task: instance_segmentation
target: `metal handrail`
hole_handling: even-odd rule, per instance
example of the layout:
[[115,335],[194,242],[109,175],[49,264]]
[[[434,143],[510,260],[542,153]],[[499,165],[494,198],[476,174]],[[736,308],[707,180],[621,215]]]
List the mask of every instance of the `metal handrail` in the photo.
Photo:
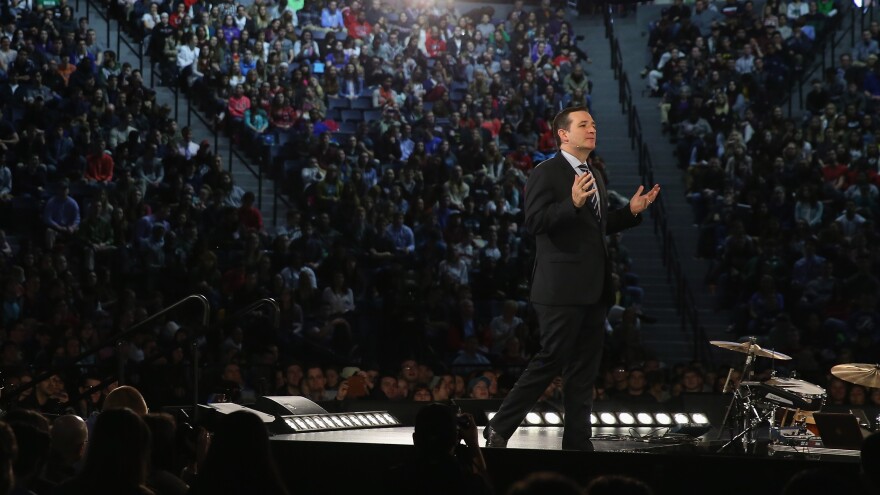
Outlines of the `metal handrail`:
[[[210,317],[210,304],[205,296],[198,294],[192,294],[182,299],[137,323],[133,324],[130,328],[100,343],[77,356],[75,361],[53,366],[36,377],[30,382],[21,385],[7,392],[4,398],[8,400],[16,397],[40,383],[59,373],[60,369],[78,363],[84,359],[95,354],[108,347],[118,346],[142,327],[184,304],[193,300],[199,301],[203,305],[202,324],[207,327]],[[198,384],[197,349],[196,339],[192,339],[192,344],[196,353],[194,359],[194,389],[197,393]],[[124,375],[120,373],[117,378],[122,385]],[[197,395],[196,400],[193,406],[197,406]],[[121,358],[118,352],[116,357]]]
[[[229,148],[229,170],[232,170],[233,157],[238,158],[257,180],[258,185],[257,198],[257,207],[262,208],[263,171],[260,165],[256,166],[257,170],[250,164],[252,160],[243,156],[239,151],[234,149],[230,139]],[[138,59],[139,69],[143,76],[144,58],[143,43],[139,43],[137,51],[122,35],[123,26],[117,19],[117,55],[120,50],[120,43],[124,43]],[[110,24],[111,16],[96,5],[94,7],[100,17],[106,21],[107,41],[107,46],[111,46],[110,35]],[[218,142],[219,132],[210,125],[196,110],[196,116],[214,136],[215,151],[219,153]],[[174,107],[175,119],[179,114],[179,98],[180,88],[173,84],[168,87],[174,94]],[[279,196],[276,192],[273,196],[273,210],[272,221],[275,226],[278,222],[277,213]],[[190,125],[191,114],[193,111],[189,106],[191,102],[187,96],[187,125]],[[150,59],[151,81],[155,76],[154,62]],[[279,200],[290,209],[291,204],[283,195]],[[92,0],[86,0],[87,16],[90,8]],[[279,181],[272,179],[276,190]]]
[[273,309],[273,325],[276,329],[280,327],[280,319],[281,311],[277,301],[273,298],[262,298],[246,306],[238,311],[228,318],[229,320],[233,320],[253,311],[258,308],[269,304]]
[[[661,196],[655,203],[655,210],[650,211],[654,222],[654,231],[661,243],[663,264],[667,267],[667,281],[674,284],[676,313],[681,317],[681,332],[686,333],[690,325],[693,334],[695,359],[702,347],[698,341],[701,336],[705,339],[705,332],[699,324],[699,318],[693,295],[686,281],[680,264],[676,246],[667,224],[665,199]],[[620,46],[618,40],[614,37],[613,22],[606,22],[606,29],[609,35],[611,48],[612,68],[619,87],[619,100],[622,110],[627,116],[627,122],[631,143],[631,149],[636,150],[639,158],[638,170],[643,182],[654,183],[653,164],[643,138],[641,122],[637,109],[632,100],[632,91],[627,75],[624,71]],[[712,357],[709,353],[710,362]]]
[[[822,45],[820,57],[811,58],[809,70],[804,70],[798,75],[791,78],[796,79],[787,86],[797,86],[798,104],[798,109],[804,109],[803,87],[816,71],[821,69],[823,73],[829,67],[826,58],[826,52],[830,49],[831,68],[834,64],[836,47],[849,35],[851,44],[854,43],[856,20],[856,8],[849,7],[849,25],[842,30],[838,30],[843,23],[844,13],[839,14],[833,27],[824,33],[821,40],[817,38],[816,43]],[[792,90],[787,97],[787,104],[789,117],[791,117],[795,94]],[[863,11],[860,17],[860,23],[863,29],[866,15]],[[873,21],[873,8],[870,8],[870,16]],[[830,40],[830,46],[826,45]]]

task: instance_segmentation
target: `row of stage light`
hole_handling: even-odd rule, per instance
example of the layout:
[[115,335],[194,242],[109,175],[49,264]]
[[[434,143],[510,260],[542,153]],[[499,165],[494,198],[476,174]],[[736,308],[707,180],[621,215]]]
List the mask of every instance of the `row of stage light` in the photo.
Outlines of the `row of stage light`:
[[[402,426],[402,422],[388,411],[366,411],[339,413],[329,413],[312,402],[305,399],[294,397],[268,397],[262,399],[255,405],[256,409],[232,403],[213,404],[202,406],[207,410],[228,414],[236,410],[245,410],[258,414],[274,433],[295,433]],[[710,427],[710,420],[706,414],[699,412],[690,413],[657,411],[598,411],[590,414],[591,424],[595,426],[618,428],[637,427],[666,427],[675,428],[690,427],[698,429]],[[564,413],[553,411],[530,411],[525,418],[521,426],[530,427],[542,427],[563,426],[565,422]],[[497,412],[495,410],[484,411],[485,415],[491,421]]]
[[381,411],[379,412],[356,412],[341,414],[320,414],[285,416],[278,418],[293,432],[325,431],[334,430],[389,427],[401,425],[399,420],[387,412]]
[[[697,413],[637,412],[592,412],[591,417],[591,424],[599,426],[620,427],[645,426],[708,425],[710,421],[704,413]],[[564,414],[553,412],[529,412],[521,425],[526,426],[562,426],[564,422]],[[496,411],[487,411],[486,415],[491,420],[495,415]]]
[[[354,412],[343,414],[322,414],[287,416],[281,418],[290,429],[297,432],[379,427],[400,426],[399,420],[387,412]],[[628,412],[592,412],[591,423],[598,426],[668,426],[689,424],[694,425],[709,425],[709,418],[704,413]],[[552,412],[529,412],[523,422],[523,426],[562,426],[564,422],[564,414]],[[495,415],[496,411],[490,411],[485,414],[491,420]]]

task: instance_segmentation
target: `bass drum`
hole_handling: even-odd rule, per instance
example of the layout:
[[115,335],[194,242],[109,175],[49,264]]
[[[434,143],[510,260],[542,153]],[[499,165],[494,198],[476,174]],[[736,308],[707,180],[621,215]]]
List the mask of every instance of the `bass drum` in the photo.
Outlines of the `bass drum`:
[[774,426],[785,428],[797,427],[798,428],[803,428],[810,432],[813,436],[819,436],[819,434],[812,411],[793,410],[781,408],[776,411],[776,421]]

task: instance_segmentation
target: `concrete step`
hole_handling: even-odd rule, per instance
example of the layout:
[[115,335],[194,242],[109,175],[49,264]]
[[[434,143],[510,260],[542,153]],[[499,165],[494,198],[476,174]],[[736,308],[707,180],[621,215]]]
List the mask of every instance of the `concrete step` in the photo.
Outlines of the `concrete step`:
[[[585,37],[580,46],[589,48],[593,64],[588,67],[589,77],[593,83],[592,112],[599,125],[597,153],[608,163],[609,188],[628,198],[633,194],[642,180],[638,172],[638,157],[632,146],[628,133],[626,117],[622,115],[619,103],[618,84],[611,69],[611,59],[601,17],[577,20],[573,25],[575,32]],[[640,276],[640,285],[645,289],[644,312],[659,319],[658,323],[642,325],[643,333],[659,332],[660,340],[650,347],[665,361],[671,363],[690,360],[692,354],[678,329],[679,320],[674,308],[674,302],[670,296],[673,292],[665,277],[659,241],[654,233],[650,223],[646,221],[643,225],[624,233],[622,242],[632,258],[632,271]],[[670,344],[678,340],[683,340],[677,344]]]

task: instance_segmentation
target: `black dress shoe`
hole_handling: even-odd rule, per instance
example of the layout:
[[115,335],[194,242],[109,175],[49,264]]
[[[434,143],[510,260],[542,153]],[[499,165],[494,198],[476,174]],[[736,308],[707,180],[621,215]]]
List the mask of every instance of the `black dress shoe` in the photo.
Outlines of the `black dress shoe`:
[[508,440],[502,436],[490,426],[487,426],[484,430],[483,435],[486,440],[486,448],[506,448]]

